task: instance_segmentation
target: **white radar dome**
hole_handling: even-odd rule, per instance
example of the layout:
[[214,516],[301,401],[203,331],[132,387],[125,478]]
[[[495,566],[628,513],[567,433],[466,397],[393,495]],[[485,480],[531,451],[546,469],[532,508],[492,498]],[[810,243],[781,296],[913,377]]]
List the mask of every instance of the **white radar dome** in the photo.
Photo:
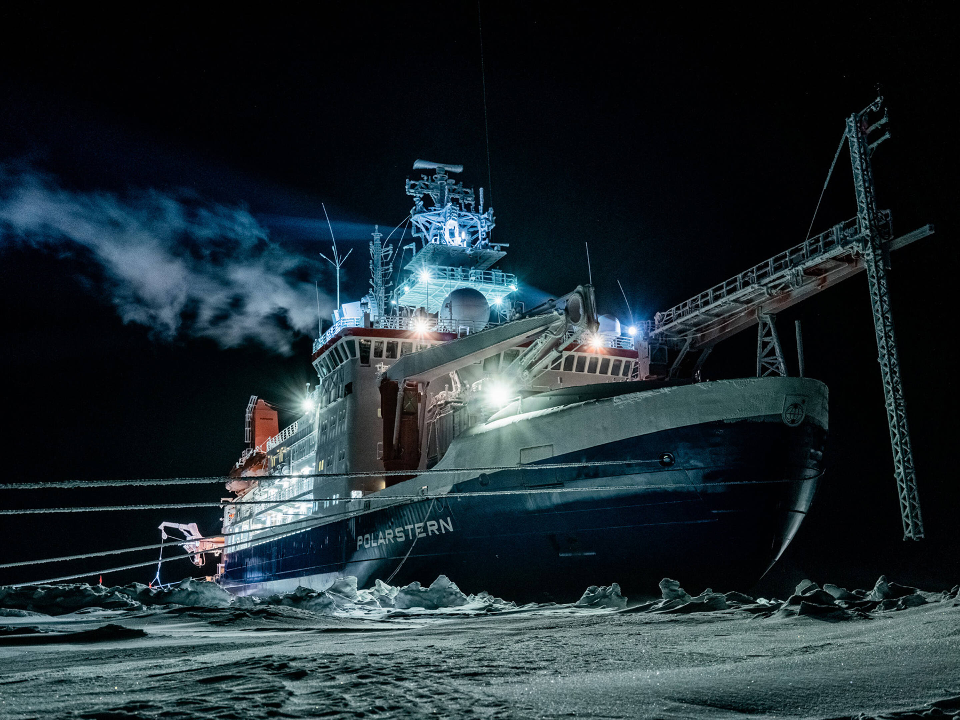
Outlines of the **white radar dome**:
[[620,321],[614,316],[609,314],[605,314],[598,317],[599,325],[599,334],[615,336],[619,336],[621,333],[621,328]]
[[467,325],[472,333],[483,329],[489,320],[490,312],[490,307],[483,294],[472,288],[460,288],[450,293],[443,301],[440,312],[440,321],[446,323]]

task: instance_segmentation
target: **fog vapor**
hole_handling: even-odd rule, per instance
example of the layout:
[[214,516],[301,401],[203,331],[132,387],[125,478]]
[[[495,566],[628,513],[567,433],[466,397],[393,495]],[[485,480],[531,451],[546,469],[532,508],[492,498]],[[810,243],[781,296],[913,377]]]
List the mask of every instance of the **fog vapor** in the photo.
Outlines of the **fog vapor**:
[[[316,260],[291,253],[270,240],[267,231],[244,209],[208,204],[152,190],[123,196],[105,192],[82,193],[62,188],[51,178],[32,171],[15,171],[0,165],[0,249],[23,243],[33,247],[82,246],[97,260],[110,283],[107,291],[123,321],[148,326],[160,338],[206,337],[231,348],[252,340],[279,352],[289,352],[296,332],[311,332],[317,326],[317,304],[314,281],[322,272]],[[320,296],[325,315],[333,304],[327,296]]]

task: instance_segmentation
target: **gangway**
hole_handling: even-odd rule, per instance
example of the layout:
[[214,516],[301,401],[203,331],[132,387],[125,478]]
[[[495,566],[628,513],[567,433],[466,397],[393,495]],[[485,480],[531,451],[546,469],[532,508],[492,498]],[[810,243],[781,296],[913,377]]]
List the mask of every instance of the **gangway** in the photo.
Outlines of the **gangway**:
[[773,320],[776,314],[862,271],[867,272],[878,350],[905,540],[924,537],[891,310],[887,271],[890,253],[935,232],[930,223],[899,237],[893,237],[890,210],[877,210],[870,158],[878,145],[890,137],[888,132],[871,144],[867,136],[887,123],[887,114],[871,125],[869,117],[880,110],[883,97],[878,97],[871,105],[847,118],[844,139],[850,152],[858,210],[858,215],[663,312],[657,313],[646,341],[650,344],[651,374],[672,377],[697,374],[708,354],[717,343],[758,324],[758,375],[787,374]]

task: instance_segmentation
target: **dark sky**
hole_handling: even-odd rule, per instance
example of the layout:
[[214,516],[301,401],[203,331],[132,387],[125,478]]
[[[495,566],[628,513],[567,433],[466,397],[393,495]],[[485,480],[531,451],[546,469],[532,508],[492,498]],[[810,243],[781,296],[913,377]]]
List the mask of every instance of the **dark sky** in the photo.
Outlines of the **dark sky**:
[[[465,164],[465,184],[484,187],[497,215],[496,239],[511,246],[502,266],[548,294],[564,293],[586,279],[584,241],[589,242],[600,310],[628,317],[616,280],[622,281],[636,316],[646,318],[803,240],[847,116],[873,100],[878,82],[890,108],[892,138],[874,156],[879,206],[892,209],[896,232],[934,222],[937,234],[895,254],[891,278],[907,400],[928,539],[919,545],[902,541],[865,275],[782,314],[780,324],[793,363],[792,321],[803,322],[807,373],[828,383],[832,397],[829,470],[810,516],[771,582],[786,585],[798,576],[860,586],[884,572],[902,581],[949,586],[958,581],[956,436],[958,397],[949,319],[958,264],[955,97],[959,82],[951,18],[919,3],[892,14],[871,9],[773,16],[722,14],[690,20],[693,10],[670,17],[575,4],[482,5],[490,164],[488,169],[477,6],[469,4],[324,4],[321,13],[301,16],[175,6],[115,14],[36,3],[28,10],[0,10],[0,162],[7,170],[6,196],[26,176],[46,175],[46,184],[76,198],[111,197],[141,207],[148,192],[195,207],[245,208],[267,229],[280,254],[303,261],[288,272],[333,294],[332,276],[314,255],[329,248],[321,204],[329,211],[344,247],[355,247],[342,287],[348,300],[366,289],[366,236],[374,223],[389,230],[402,221],[411,206],[402,188],[415,158]],[[188,308],[172,336],[122,318],[117,299],[121,284],[86,245],[26,242],[0,224],[7,463],[9,480],[217,475],[227,472],[243,447],[242,414],[250,393],[291,405],[310,375],[309,340],[292,318],[277,325],[293,342],[291,355],[252,341],[233,348],[198,330]],[[199,521],[203,530],[216,532],[218,510],[3,517],[3,558],[35,558],[155,542],[160,520]],[[218,485],[188,489],[1,493],[2,507],[217,500],[226,493]],[[751,375],[755,368],[755,336],[750,331],[718,348],[704,370],[708,378]],[[847,154],[840,158],[815,226],[817,232],[856,214]],[[150,553],[0,572],[1,583],[150,560]],[[151,569],[106,576],[105,582],[150,579]],[[206,262],[206,249],[194,247],[194,261]],[[179,577],[187,563],[166,571]]]

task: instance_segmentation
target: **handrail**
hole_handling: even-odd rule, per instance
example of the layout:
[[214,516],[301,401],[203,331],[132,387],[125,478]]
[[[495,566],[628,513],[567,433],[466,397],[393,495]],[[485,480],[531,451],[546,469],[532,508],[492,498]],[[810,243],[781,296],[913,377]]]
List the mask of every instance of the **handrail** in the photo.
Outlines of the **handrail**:
[[[858,219],[852,218],[769,259],[667,310],[656,314],[654,332],[660,332],[667,326],[722,302],[735,294],[764,284],[792,270],[798,270],[811,263],[821,261],[827,256],[851,245],[861,236]],[[890,212],[884,210],[885,229],[889,235]]]

